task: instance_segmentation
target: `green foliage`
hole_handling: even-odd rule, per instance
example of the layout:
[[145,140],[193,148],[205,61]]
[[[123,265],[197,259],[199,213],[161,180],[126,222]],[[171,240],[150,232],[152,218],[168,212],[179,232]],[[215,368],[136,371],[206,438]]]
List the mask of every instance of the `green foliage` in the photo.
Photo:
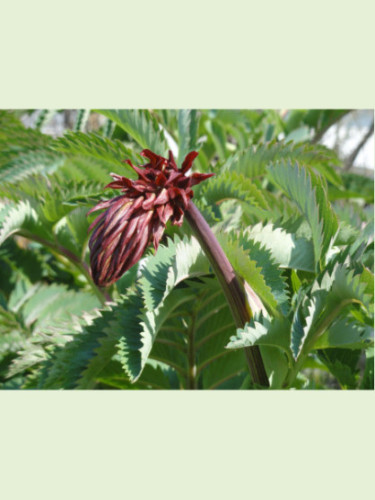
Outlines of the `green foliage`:
[[219,241],[224,251],[229,257],[229,259],[236,273],[245,281],[250,284],[252,288],[272,314],[277,314],[278,307],[285,312],[288,300],[285,285],[280,272],[273,260],[270,252],[259,244],[246,237],[239,237],[239,239],[229,239],[223,235],[219,235]]
[[261,315],[245,325],[243,329],[237,329],[236,335],[231,337],[229,342],[226,347],[229,349],[239,349],[256,345],[264,347],[262,353],[267,365],[267,358],[270,357],[272,361],[268,366],[268,373],[271,383],[271,388],[281,388],[289,369],[293,366],[293,357],[290,345],[290,325],[286,318],[275,319],[271,321]]
[[109,118],[126,132],[142,149],[147,148],[158,154],[165,155],[167,148],[162,129],[160,129],[158,122],[150,112],[145,110],[100,110],[100,113]]
[[[158,362],[159,376],[161,369],[173,371],[179,386],[190,387],[189,368],[186,340],[182,334],[185,323],[189,323],[189,335],[196,337],[197,372],[200,376],[195,383],[203,389],[209,384],[217,386],[244,371],[244,355],[225,351],[223,338],[234,325],[230,313],[216,281],[211,278],[195,281],[199,275],[204,276],[208,271],[208,266],[195,242],[177,240],[166,247],[160,247],[160,251],[146,263],[148,274],[138,281],[136,293],[130,292],[119,299],[87,324],[65,333],[73,338],[70,342],[55,346],[43,363],[39,374],[37,388],[90,388],[98,384],[104,370],[113,363],[117,364],[117,379],[129,380],[143,388],[158,386],[162,388],[166,381],[149,380],[152,364]],[[170,259],[166,271],[161,273],[158,264],[165,261],[164,254]],[[212,297],[221,313],[212,320]],[[181,269],[175,265],[183,257],[185,261],[185,269],[181,274]],[[209,367],[209,376],[205,374],[204,367]],[[155,292],[151,299],[149,293],[151,289]],[[66,370],[66,363],[70,363],[70,371]],[[171,260],[172,248],[175,252]],[[122,364],[124,371],[119,370]]]
[[89,292],[69,290],[66,286],[53,284],[47,285],[39,282],[32,285],[25,278],[19,278],[10,296],[6,308],[0,308],[0,330],[5,328],[9,333],[4,335],[6,350],[2,342],[2,354],[12,355],[12,362],[6,375],[11,376],[17,375],[30,369],[44,361],[48,354],[44,347],[64,344],[69,338],[67,332],[69,326],[74,324],[79,325],[82,311],[90,311],[100,306],[100,302],[93,293]]
[[375,349],[371,348],[366,350],[366,361],[365,368],[362,381],[361,384],[361,389],[366,389],[373,390],[374,388],[374,350]]
[[197,110],[185,110],[180,110],[178,113],[178,129],[179,145],[178,164],[181,164],[187,154],[191,151],[197,149],[198,130],[199,118]]
[[[348,112],[341,110],[294,110],[283,113],[272,110],[129,110],[77,111],[71,127],[62,137],[53,138],[40,131],[56,111],[40,110],[34,128],[26,128],[13,112],[0,110],[0,389],[254,389],[243,350],[258,345],[272,389],[327,387],[373,389],[374,251],[373,180],[343,170],[335,152],[317,143],[327,129]],[[123,160],[130,159],[136,166],[145,162],[139,154],[144,147],[163,155],[177,146],[179,166],[189,151],[199,151],[192,170],[215,173],[214,177],[194,188],[194,201],[211,226],[245,290],[254,317],[242,328],[237,329],[224,295],[208,261],[186,222],[180,228],[168,224],[157,253],[149,249],[138,264],[107,290],[97,288],[89,272],[88,228],[95,215],[87,217],[87,211],[102,199],[109,199],[119,193],[104,187],[111,181],[110,172],[134,179],[137,175]]]
[[48,230],[43,225],[35,209],[31,206],[29,202],[20,201],[18,204],[14,205],[8,204],[1,208],[0,219],[3,219],[0,230],[0,245],[10,236],[15,233],[20,233],[23,231],[29,231],[37,237],[42,237],[48,235]]
[[[262,209],[265,214],[268,205],[261,191],[257,185],[248,178],[243,175],[233,171],[225,171],[212,179],[210,183],[206,184],[201,184],[200,189],[197,189],[199,197],[204,199],[205,203],[212,205],[218,205],[229,199],[235,200],[240,203],[243,210],[254,211],[254,206]],[[257,213],[263,213],[259,209]]]
[[63,162],[64,158],[59,154],[53,151],[51,147],[53,143],[52,139],[37,130],[26,130],[22,124],[10,113],[5,111],[0,111],[0,184],[7,183],[15,183],[24,178],[29,177],[37,173],[46,174],[54,172]]
[[272,181],[277,185],[294,201],[298,208],[305,217],[311,229],[316,267],[319,269],[319,262],[323,259],[330,246],[332,240],[336,233],[338,226],[336,217],[329,203],[322,183],[319,183],[319,178],[314,179],[308,174],[304,168],[300,168],[297,164],[293,165],[289,162],[279,162],[269,168],[269,174]]
[[342,388],[347,389],[353,389],[357,387],[358,383],[358,371],[357,366],[359,361],[360,351],[356,350],[336,349],[326,349],[318,352],[319,359],[325,364],[338,381]]
[[[315,267],[313,245],[311,240],[304,237],[298,237],[296,233],[285,230],[284,228],[272,223],[264,225],[260,223],[247,229],[246,234],[255,241],[265,246],[270,252],[273,258],[278,264],[284,268],[313,272]],[[285,223],[286,227],[288,227],[288,223]]]
[[95,160],[109,173],[114,169],[125,174],[129,177],[134,178],[135,174],[128,164],[123,163],[123,160],[130,159],[136,163],[139,162],[140,157],[135,155],[131,149],[126,147],[123,143],[117,140],[114,141],[99,135],[91,133],[87,134],[78,131],[68,133],[63,137],[56,141],[54,148],[69,157],[77,156],[83,158],[89,158]]
[[[119,342],[121,361],[131,380],[137,380],[145,366],[149,356],[170,366],[176,370],[182,385],[189,385],[189,369],[194,369],[189,364],[187,340],[182,332],[187,329],[185,336],[196,338],[195,347],[201,346],[196,353],[198,364],[196,368],[198,373],[215,361],[217,357],[225,356],[224,345],[216,340],[221,337],[223,323],[230,327],[234,323],[216,280],[202,280],[199,276],[203,277],[209,273],[209,266],[202,254],[197,243],[194,239],[189,243],[187,239],[177,240],[166,247],[161,247],[155,257],[149,259],[144,265],[147,270],[139,281],[139,292],[131,298],[124,323],[126,329]],[[212,306],[205,304],[213,293],[216,298],[217,308],[223,309],[221,321],[209,323],[209,329],[203,327],[212,315]],[[213,379],[214,367],[210,366],[211,375],[209,380],[212,385],[218,382]],[[194,383],[206,383],[199,379]],[[209,341],[210,348],[206,349]]]
[[294,144],[293,141],[289,142],[278,142],[274,141],[267,144],[260,144],[238,153],[228,158],[226,162],[223,166],[223,170],[231,170],[243,174],[247,177],[253,179],[258,177],[264,174],[267,167],[276,161],[287,160],[292,162],[297,161],[301,162],[313,171],[321,172],[332,182],[341,184],[340,177],[337,176],[333,167],[339,163],[333,152],[321,146],[317,146],[313,147],[309,144]]

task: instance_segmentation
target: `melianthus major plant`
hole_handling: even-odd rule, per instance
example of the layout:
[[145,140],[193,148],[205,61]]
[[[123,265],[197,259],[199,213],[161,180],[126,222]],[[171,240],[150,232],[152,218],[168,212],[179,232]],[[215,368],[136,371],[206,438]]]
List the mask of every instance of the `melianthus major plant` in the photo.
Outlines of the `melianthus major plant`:
[[[343,171],[334,152],[309,140],[312,133],[318,138],[344,111],[294,111],[284,117],[273,111],[181,111],[100,110],[104,125],[94,132],[83,132],[88,111],[79,111],[75,128],[56,140],[36,129],[26,129],[12,112],[0,112],[0,271],[1,275],[0,316],[0,373],[3,389],[12,388],[235,389],[258,388],[248,370],[248,353],[259,350],[271,388],[327,387],[328,382],[344,388],[373,388],[373,187],[369,180]],[[169,216],[182,223],[181,212],[164,209],[142,235],[146,244],[155,237],[157,253],[143,243],[136,259],[129,248],[122,248],[130,260],[123,261],[124,254],[116,253],[107,263],[115,262],[109,276],[103,266],[107,261],[100,244],[108,237],[105,210],[96,221],[85,215],[96,206],[110,210],[118,192],[103,191],[112,170],[118,173],[109,189],[139,186],[143,173],[122,160],[140,164],[142,149],[152,151],[151,163],[179,146],[175,165],[184,169],[184,158],[193,150],[200,152],[193,163],[207,181],[194,187],[193,213],[184,207],[186,221],[179,227],[166,222]],[[216,259],[211,256],[204,237],[212,231],[226,257],[242,303],[242,324],[234,315],[230,302],[235,292],[217,279]],[[88,242],[90,224],[93,228],[91,261],[95,272],[90,272]],[[154,207],[152,192],[141,202]],[[39,128],[47,113],[40,113]],[[118,231],[120,243],[125,233]]]

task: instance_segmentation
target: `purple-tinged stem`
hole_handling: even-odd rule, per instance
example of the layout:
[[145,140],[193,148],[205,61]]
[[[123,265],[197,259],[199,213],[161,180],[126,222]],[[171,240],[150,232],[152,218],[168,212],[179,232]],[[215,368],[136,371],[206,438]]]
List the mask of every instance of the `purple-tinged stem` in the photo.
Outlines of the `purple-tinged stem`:
[[[251,319],[251,315],[248,309],[246,296],[232,266],[217,240],[210,227],[196,206],[190,201],[188,208],[185,212],[185,216],[207,257],[221,285],[232,313],[236,326],[241,328]],[[244,349],[246,357],[254,383],[258,384],[262,386],[269,387],[269,381],[264,366],[259,347],[257,346],[252,346]]]

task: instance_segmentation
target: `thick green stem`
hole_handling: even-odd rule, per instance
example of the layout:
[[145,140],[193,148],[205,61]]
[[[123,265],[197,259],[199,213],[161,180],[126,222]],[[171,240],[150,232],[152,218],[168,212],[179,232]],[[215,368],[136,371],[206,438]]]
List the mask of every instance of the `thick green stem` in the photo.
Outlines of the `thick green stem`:
[[[236,326],[240,328],[244,326],[251,318],[246,297],[243,288],[236,275],[233,268],[208,224],[196,206],[190,201],[189,206],[185,213],[185,217],[190,225],[202,248],[207,256],[214,271],[220,283],[232,313]],[[254,383],[258,384],[262,386],[269,387],[269,381],[264,366],[260,351],[258,346],[252,346],[244,349],[246,357]]]

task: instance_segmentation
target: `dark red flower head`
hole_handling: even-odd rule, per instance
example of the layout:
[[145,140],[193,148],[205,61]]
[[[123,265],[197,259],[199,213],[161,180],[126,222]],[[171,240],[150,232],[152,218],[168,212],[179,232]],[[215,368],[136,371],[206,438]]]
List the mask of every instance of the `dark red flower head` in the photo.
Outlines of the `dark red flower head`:
[[214,175],[194,173],[190,176],[185,175],[190,168],[198,153],[194,151],[189,153],[184,160],[179,170],[170,150],[168,160],[146,149],[140,154],[148,159],[149,163],[136,167],[128,160],[125,161],[138,173],[138,179],[134,181],[113,173],[111,175],[115,180],[106,186],[113,189],[120,189],[123,194],[109,200],[100,202],[87,213],[105,209],[94,221],[89,227],[89,231],[94,230],[89,241],[91,269],[94,282],[99,286],[107,286],[115,282],[131,267],[139,261],[148,245],[152,242],[156,251],[168,220],[175,225],[182,226],[184,212],[194,194],[191,187]]

